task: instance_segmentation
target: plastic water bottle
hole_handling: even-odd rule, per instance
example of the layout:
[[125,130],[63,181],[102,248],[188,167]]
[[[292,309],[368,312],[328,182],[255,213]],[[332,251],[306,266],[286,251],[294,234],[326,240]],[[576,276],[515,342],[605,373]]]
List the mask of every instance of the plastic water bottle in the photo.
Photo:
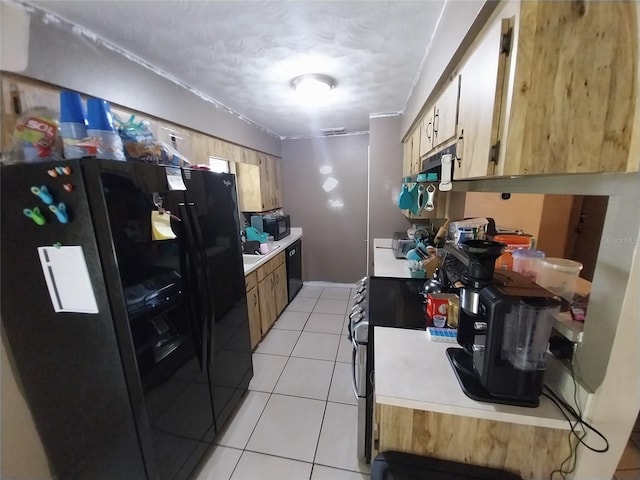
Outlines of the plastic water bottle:
[[60,113],[59,128],[63,142],[64,158],[69,159],[80,158],[87,155],[86,150],[82,147],[76,145],[87,136],[87,126],[85,110],[80,96],[77,92],[61,91],[60,96]]
[[114,127],[112,115],[108,101],[96,98],[89,98],[87,101],[87,108],[88,126],[87,133],[89,137],[96,137],[100,140],[97,150],[97,158],[125,161],[126,160],[121,139]]

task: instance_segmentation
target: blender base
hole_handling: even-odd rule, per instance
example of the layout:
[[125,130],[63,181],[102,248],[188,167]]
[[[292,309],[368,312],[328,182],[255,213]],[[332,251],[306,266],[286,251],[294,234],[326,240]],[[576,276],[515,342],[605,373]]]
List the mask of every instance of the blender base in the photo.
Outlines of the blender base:
[[497,396],[490,393],[483,387],[477,374],[474,369],[472,356],[467,353],[464,349],[452,347],[445,350],[450,363],[455,373],[459,383],[464,393],[470,398],[474,400],[489,403],[494,403],[527,407],[534,408],[539,406],[539,399],[527,399],[501,396]]

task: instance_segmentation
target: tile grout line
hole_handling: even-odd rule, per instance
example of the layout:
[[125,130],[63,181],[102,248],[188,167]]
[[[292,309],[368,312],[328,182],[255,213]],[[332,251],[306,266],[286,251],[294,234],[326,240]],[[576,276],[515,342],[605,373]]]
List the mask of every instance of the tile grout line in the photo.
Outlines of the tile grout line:
[[[259,416],[252,430],[245,443],[240,456],[229,478],[231,480],[239,464],[242,457],[246,451],[253,452],[251,453],[266,454],[261,452],[256,452],[247,449],[247,447],[266,409],[273,395],[273,391],[281,377],[288,362],[288,359],[275,382],[271,392],[269,392],[269,395]],[[266,391],[261,393],[267,393]]]
[[[245,444],[241,454],[232,471],[230,478],[232,478],[236,470],[245,451],[258,454],[271,456],[288,460],[311,464],[310,479],[313,475],[317,453],[328,406],[331,389],[335,376],[337,365],[339,363],[344,364],[349,362],[338,362],[338,355],[340,348],[340,340],[338,343],[333,361],[329,360],[303,357],[294,356],[293,352],[301,337],[312,313],[326,313],[324,312],[313,312],[313,308],[311,312],[295,312],[298,313],[307,313],[307,317],[301,330],[291,330],[299,332],[295,343],[289,355],[283,355],[268,353],[253,352],[262,355],[270,355],[284,357],[288,357],[280,374],[276,380],[273,387],[270,392],[264,392],[257,390],[253,391],[270,394]],[[310,400],[323,401],[316,398],[303,397],[295,395],[276,393],[275,390],[291,358],[299,358],[333,363],[333,367],[326,398],[324,401],[324,408],[316,445],[312,462],[260,452],[254,451],[247,448],[248,444],[265,412],[268,405],[274,395],[279,395]],[[342,471],[352,472],[361,474],[363,472],[349,470],[337,467],[325,466],[329,468],[336,468]],[[338,336],[342,339],[343,332],[337,334],[325,332],[308,332],[311,333],[321,333]],[[342,316],[346,316],[349,308],[348,302],[345,311]],[[330,402],[342,405],[353,405],[340,402]],[[321,297],[320,296],[314,302],[314,309]],[[231,448],[241,450],[234,447],[228,447],[221,445],[226,448]],[[325,291],[323,287],[320,295]],[[339,300],[337,299],[329,299],[332,300]],[[317,464],[323,466],[322,464]]]

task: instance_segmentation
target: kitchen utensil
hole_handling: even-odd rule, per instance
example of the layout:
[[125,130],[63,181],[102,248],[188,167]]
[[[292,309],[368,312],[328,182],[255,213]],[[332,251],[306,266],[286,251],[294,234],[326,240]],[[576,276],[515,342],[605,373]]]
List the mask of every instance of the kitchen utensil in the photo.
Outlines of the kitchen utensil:
[[429,255],[423,251],[417,248],[413,248],[408,251],[406,255],[407,260],[412,261],[421,261],[426,259]]
[[260,242],[252,240],[253,241],[248,241],[243,244],[243,253],[248,254],[260,254]]
[[446,289],[446,275],[442,269],[436,268],[431,278],[425,282],[422,288],[422,293],[426,300],[429,293],[441,293],[444,287]]
[[411,209],[412,204],[412,200],[410,192],[407,184],[403,184],[402,191],[399,196],[398,201],[398,207],[403,210]]
[[445,154],[441,156],[441,180],[439,184],[439,191],[449,191],[452,189],[451,174],[452,154]]
[[418,200],[418,191],[419,187],[418,184],[414,184],[412,188],[408,191],[411,196],[411,203],[410,210],[412,214],[418,215],[421,211],[419,207]]
[[445,238],[447,233],[447,228],[449,224],[449,219],[446,219],[445,223],[439,228],[436,235],[434,239],[434,245],[437,247],[444,243]]
[[429,185],[426,190],[427,194],[427,198],[426,203],[423,208],[427,210],[427,211],[431,211],[435,209],[434,200],[436,190],[435,186],[433,184],[429,184]]
[[424,210],[425,206],[425,198],[426,198],[424,186],[421,184],[419,184],[418,189],[418,195],[417,199],[418,213],[422,212]]
[[254,227],[246,227],[245,230],[247,238],[247,240],[252,241],[257,241],[260,243],[266,243],[268,235],[267,233],[262,233]]

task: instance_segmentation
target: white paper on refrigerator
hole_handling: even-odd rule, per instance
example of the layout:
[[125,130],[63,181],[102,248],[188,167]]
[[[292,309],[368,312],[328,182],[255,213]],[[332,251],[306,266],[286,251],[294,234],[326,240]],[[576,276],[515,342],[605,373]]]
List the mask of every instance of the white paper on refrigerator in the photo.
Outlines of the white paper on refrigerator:
[[166,166],[165,168],[167,181],[169,189],[173,191],[179,190],[183,191],[187,189],[184,183],[181,169],[178,167],[172,167]]
[[81,246],[50,246],[48,247],[38,247],[38,253],[44,276],[55,312],[90,313],[98,313],[96,299],[89,275],[85,257]]

